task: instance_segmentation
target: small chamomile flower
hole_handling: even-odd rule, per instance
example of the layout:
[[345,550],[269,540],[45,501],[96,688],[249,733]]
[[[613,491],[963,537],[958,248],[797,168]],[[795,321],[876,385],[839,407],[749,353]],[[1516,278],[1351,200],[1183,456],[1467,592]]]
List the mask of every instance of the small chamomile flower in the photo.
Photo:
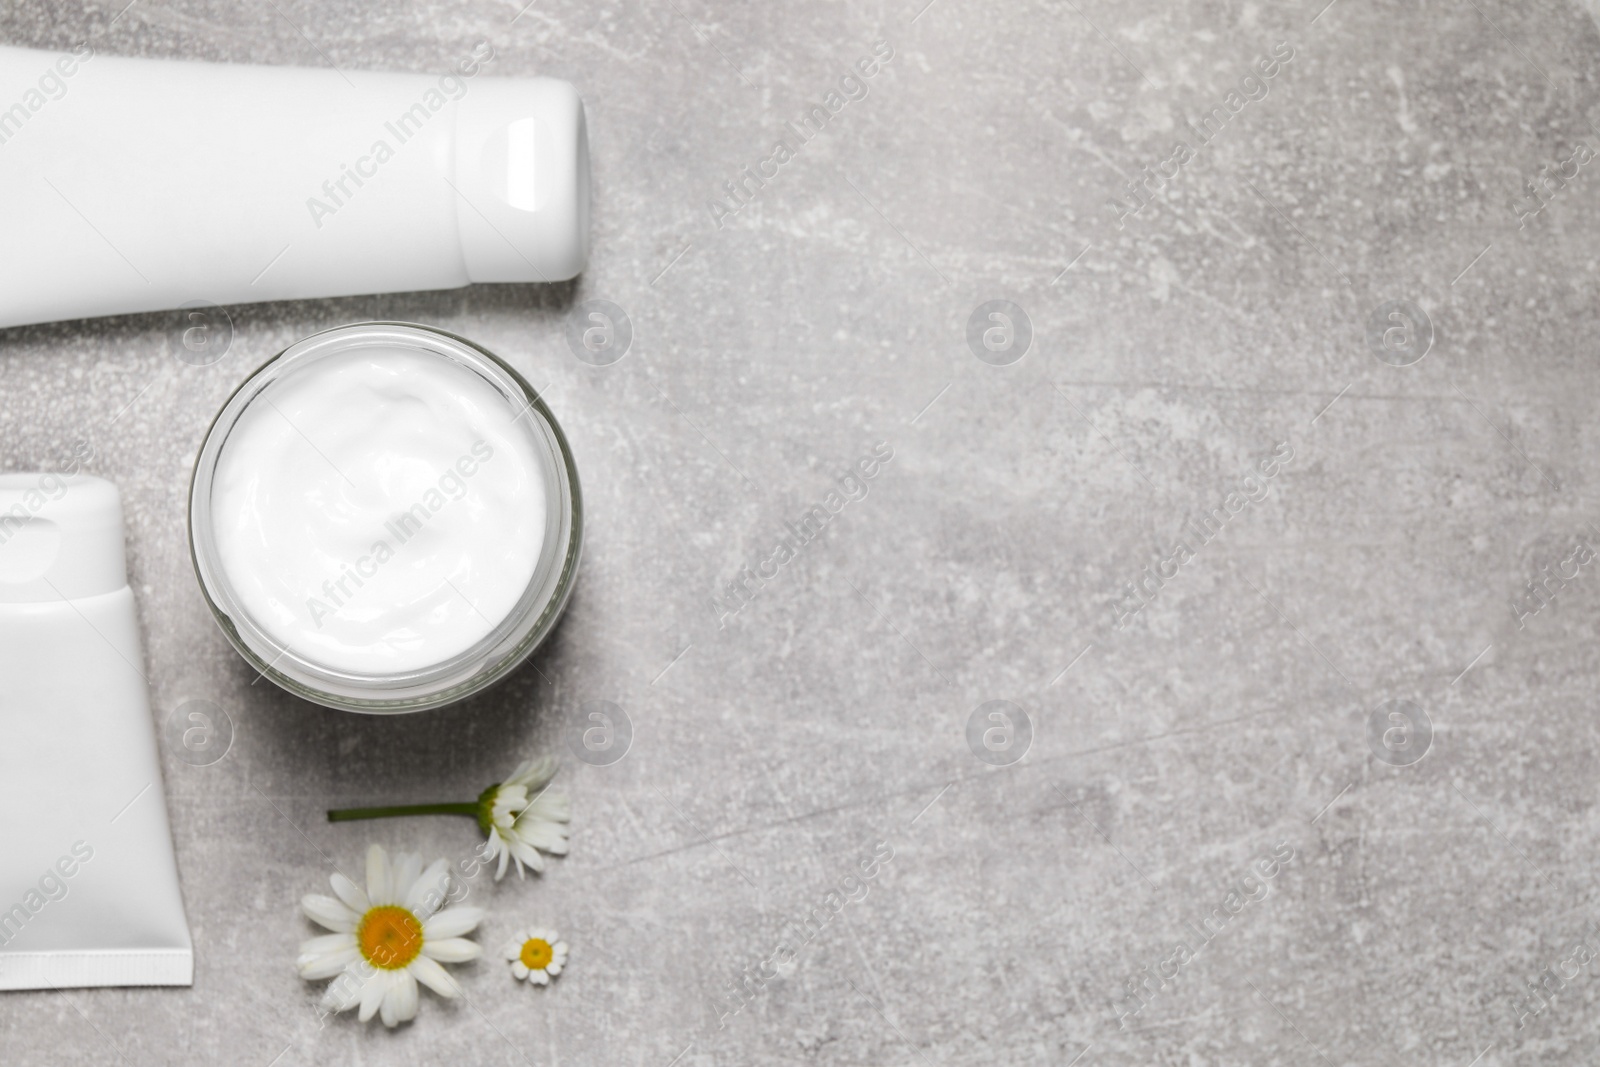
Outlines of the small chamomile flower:
[[568,957],[568,947],[555,931],[541,928],[526,928],[518,931],[505,945],[503,953],[515,978],[541,985],[548,985],[551,979],[561,973]]

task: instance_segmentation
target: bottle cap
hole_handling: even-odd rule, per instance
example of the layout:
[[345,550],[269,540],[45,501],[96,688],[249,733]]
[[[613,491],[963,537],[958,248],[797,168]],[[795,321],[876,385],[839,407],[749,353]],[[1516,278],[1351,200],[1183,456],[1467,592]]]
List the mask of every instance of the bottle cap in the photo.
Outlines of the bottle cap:
[[49,602],[93,596],[115,591],[127,585],[120,494],[111,482],[93,476],[52,473],[0,473],[0,604]]
[[543,78],[480,78],[457,106],[454,167],[458,234],[468,275],[472,282],[552,282],[572,279],[584,268],[589,248],[590,166],[583,104],[575,89],[563,80]]

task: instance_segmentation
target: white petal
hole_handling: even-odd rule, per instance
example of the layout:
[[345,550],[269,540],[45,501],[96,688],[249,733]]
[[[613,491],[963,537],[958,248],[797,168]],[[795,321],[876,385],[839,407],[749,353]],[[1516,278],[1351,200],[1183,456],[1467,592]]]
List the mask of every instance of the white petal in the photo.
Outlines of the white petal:
[[512,964],[512,970],[515,977],[519,979],[526,979],[529,975],[530,969],[518,959],[517,961]]
[[475,929],[483,919],[486,910],[476,907],[459,906],[445,909],[432,917],[425,922],[423,928],[426,940],[458,937]]
[[509,961],[519,959],[523,940],[514,940],[506,943],[502,950],[504,959]]
[[434,960],[424,955],[413,960],[409,967],[409,971],[416,979],[439,995],[449,998],[457,997],[460,993],[460,988],[454,979]]
[[380,1005],[380,1016],[385,1026],[391,1028],[401,1023],[415,1018],[418,999],[416,981],[407,970],[398,970],[387,975],[388,986]]
[[361,917],[336,898],[320,894],[308,894],[302,898],[301,907],[307,917],[330,930],[340,933],[353,933]]
[[560,974],[562,969],[562,964],[552,961],[546,966],[545,971],[552,977]]
[[554,775],[560,766],[553,757],[545,756],[535,759],[524,760],[506,780],[506,784],[523,786],[530,792],[534,792],[543,787]]
[[417,853],[403,853],[396,856],[391,873],[391,902],[399,904],[406,900],[415,884],[422,869],[422,861]]
[[507,836],[513,840],[550,853],[564,855],[569,851],[568,836],[569,832],[567,826],[542,820],[529,820],[525,819],[507,831]]
[[566,836],[539,835],[523,838],[528,844],[548,854],[564,856],[570,852],[570,845]]
[[319,1007],[322,1012],[329,1013],[337,1013],[349,1010],[353,1005],[344,994],[343,990],[337,990],[331,985],[319,1000]]
[[530,971],[530,980],[541,985],[548,985],[550,980],[548,974],[542,970]]
[[362,987],[359,1000],[360,1008],[358,1018],[363,1022],[369,1021],[378,1010],[389,990],[391,973],[387,971],[377,971]]
[[377,905],[392,903],[390,884],[388,857],[384,849],[379,844],[371,844],[368,851],[366,867],[367,894],[372,904]]
[[543,834],[556,839],[564,839],[570,834],[569,815],[563,798],[561,810],[553,810],[543,801],[535,802],[522,812],[516,821],[515,828],[520,835]]
[[353,934],[345,933],[331,933],[310,938],[301,942],[299,949],[300,955],[321,955],[347,947],[355,947],[357,942]]
[[513,784],[505,784],[498,788],[490,803],[491,811],[497,814],[502,814],[508,811],[518,811],[527,806],[529,798],[527,789],[523,785]]
[[494,877],[496,882],[501,880],[505,873],[510,855],[509,849],[502,847],[499,851],[499,859],[497,871]]
[[402,981],[406,976],[404,972],[398,972],[393,977],[380,1003],[380,1018],[386,1027],[393,1028],[400,1020],[400,1009],[403,1004]]
[[336,954],[327,954],[318,957],[302,956],[297,961],[297,970],[302,980],[315,981],[334,977],[360,957],[357,949],[352,948],[344,952]]
[[544,865],[544,860],[538,850],[520,841],[513,840],[509,845],[515,858],[536,872],[542,872]]
[[440,858],[427,867],[415,881],[411,889],[405,896],[404,905],[421,919],[425,920],[442,905],[447,895],[449,863]]
[[529,769],[526,778],[526,786],[531,794],[542,790],[555,776],[559,769],[561,763],[555,757],[547,755],[535,761]]
[[[302,952],[296,962],[297,969],[301,977],[306,980],[317,980],[330,978],[344,970],[359,958],[359,948],[352,942],[333,949],[314,952]],[[347,935],[332,935],[336,937],[347,937]]]
[[425,939],[421,950],[423,955],[443,962],[463,962],[478,958],[482,955],[482,948],[478,943],[464,938],[446,938],[444,939]]
[[418,992],[416,979],[409,969],[400,973],[400,978],[397,983],[399,996],[399,1003],[397,1007],[397,1017],[399,1021],[409,1021],[415,1018],[418,1008]]
[[358,959],[349,965],[344,970],[327,988],[321,1000],[321,1005],[324,1010],[339,1012],[351,1009],[359,1003],[361,991],[366,983],[374,976],[371,968]]
[[342,873],[336,871],[330,879],[334,892],[343,903],[359,915],[370,909],[371,903],[366,893],[350,879]]
[[524,820],[536,820],[564,824],[571,821],[571,801],[565,794],[546,792],[532,799],[527,807]]

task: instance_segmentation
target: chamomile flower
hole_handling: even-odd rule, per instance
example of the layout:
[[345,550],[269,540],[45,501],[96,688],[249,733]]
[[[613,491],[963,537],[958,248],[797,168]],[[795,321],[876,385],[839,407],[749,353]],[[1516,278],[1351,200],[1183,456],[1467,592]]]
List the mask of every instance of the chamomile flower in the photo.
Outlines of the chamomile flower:
[[526,928],[518,931],[504,947],[504,956],[509,962],[514,977],[541,985],[548,985],[551,979],[561,973],[567,959],[568,947],[555,931],[541,928]]
[[548,794],[546,788],[558,769],[558,762],[550,757],[525,761],[503,782],[488,788],[479,798],[478,823],[487,836],[486,855],[490,861],[498,859],[495,880],[501,880],[510,860],[515,862],[519,876],[524,876],[524,866],[540,873],[544,867],[543,853],[565,855],[568,851],[570,804],[565,796]]
[[440,964],[470,961],[482,955],[482,946],[461,936],[477,927],[484,914],[481,908],[458,906],[442,908],[447,893],[447,862],[440,859],[423,871],[421,857],[406,852],[390,859],[382,847],[373,843],[367,853],[365,889],[336,871],[330,878],[335,897],[309,893],[300,902],[305,915],[334,933],[305,940],[296,963],[302,979],[334,979],[322,998],[321,1008],[330,1013],[358,1008],[363,1023],[377,1013],[389,1028],[414,1018],[418,1009],[418,981],[447,999],[460,995],[459,986]]
[[490,785],[473,801],[330,810],[327,817],[332,822],[374,818],[434,814],[464,815],[474,817],[486,838],[482,857],[491,862],[498,860],[494,880],[500,880],[514,861],[520,878],[528,868],[540,873],[544,867],[544,854],[565,855],[569,849],[570,803],[565,796],[548,794],[547,789],[560,764],[549,756],[523,761],[505,781]]

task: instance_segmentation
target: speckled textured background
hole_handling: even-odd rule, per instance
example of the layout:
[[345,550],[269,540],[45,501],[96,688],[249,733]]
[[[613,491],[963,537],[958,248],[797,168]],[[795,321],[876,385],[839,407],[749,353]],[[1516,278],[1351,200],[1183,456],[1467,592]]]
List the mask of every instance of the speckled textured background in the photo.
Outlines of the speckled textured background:
[[[0,331],[0,465],[50,469],[84,438],[123,493],[157,723],[187,699],[215,701],[237,729],[226,758],[197,768],[167,753],[164,775],[197,960],[194,989],[0,994],[0,1061],[9,1064],[1069,1064],[1592,1064],[1597,984],[1568,946],[1595,936],[1600,575],[1586,566],[1537,614],[1513,606],[1596,529],[1600,170],[1586,165],[1535,214],[1518,187],[1583,144],[1600,149],[1600,33],[1582,6],[1554,0],[1207,2],[603,3],[332,4],[121,1],[5,6],[0,42],[60,49],[89,34],[106,53],[431,72],[491,40],[498,74],[552,74],[576,83],[591,118],[596,200],[592,265],[577,283],[235,307],[232,351],[209,368],[177,361],[172,316],[139,316]],[[366,317],[430,322],[484,343],[540,384],[574,444],[587,498],[588,547],[571,613],[532,668],[468,706],[394,720],[331,713],[259,684],[215,628],[192,579],[183,530],[187,475],[207,421],[249,370],[303,334]],[[558,783],[575,801],[573,852],[541,878],[474,887],[491,946],[524,919],[559,927],[573,948],[569,970],[547,991],[516,986],[495,961],[459,967],[469,1002],[425,998],[418,1021],[395,1032],[318,1015],[291,961],[310,927],[295,904],[374,840],[455,858],[476,844],[464,819],[329,826],[328,805],[469,798],[528,752],[565,751],[586,700],[617,702],[634,725],[632,750],[609,767],[568,760]],[[715,598],[829,488],[837,470],[881,441],[895,450],[883,473],[738,615],[720,626]],[[750,204],[717,223],[707,204],[882,39],[895,58]],[[744,1010],[718,1023],[727,992],[881,840],[895,858]],[[1282,41],[1295,56],[1142,210],[1120,221],[1113,203]],[[1294,457],[1120,629],[1123,590],[1286,441]],[[1163,965],[1263,854],[1283,842],[1295,858],[1135,1015],[1128,979]],[[636,337],[620,363],[586,366],[563,339],[570,308],[597,297],[626,308]],[[974,308],[1000,298],[1021,306],[1034,332],[1027,355],[1005,367],[978,360],[965,339]],[[1021,761],[992,767],[968,749],[968,717],[991,699],[1025,708],[1035,736]],[[1391,299],[1420,306],[1436,338],[1420,362],[1394,367],[1367,342],[1368,317]],[[1411,766],[1381,762],[1366,725],[1386,700],[1412,700],[1432,722],[1431,749]]]

